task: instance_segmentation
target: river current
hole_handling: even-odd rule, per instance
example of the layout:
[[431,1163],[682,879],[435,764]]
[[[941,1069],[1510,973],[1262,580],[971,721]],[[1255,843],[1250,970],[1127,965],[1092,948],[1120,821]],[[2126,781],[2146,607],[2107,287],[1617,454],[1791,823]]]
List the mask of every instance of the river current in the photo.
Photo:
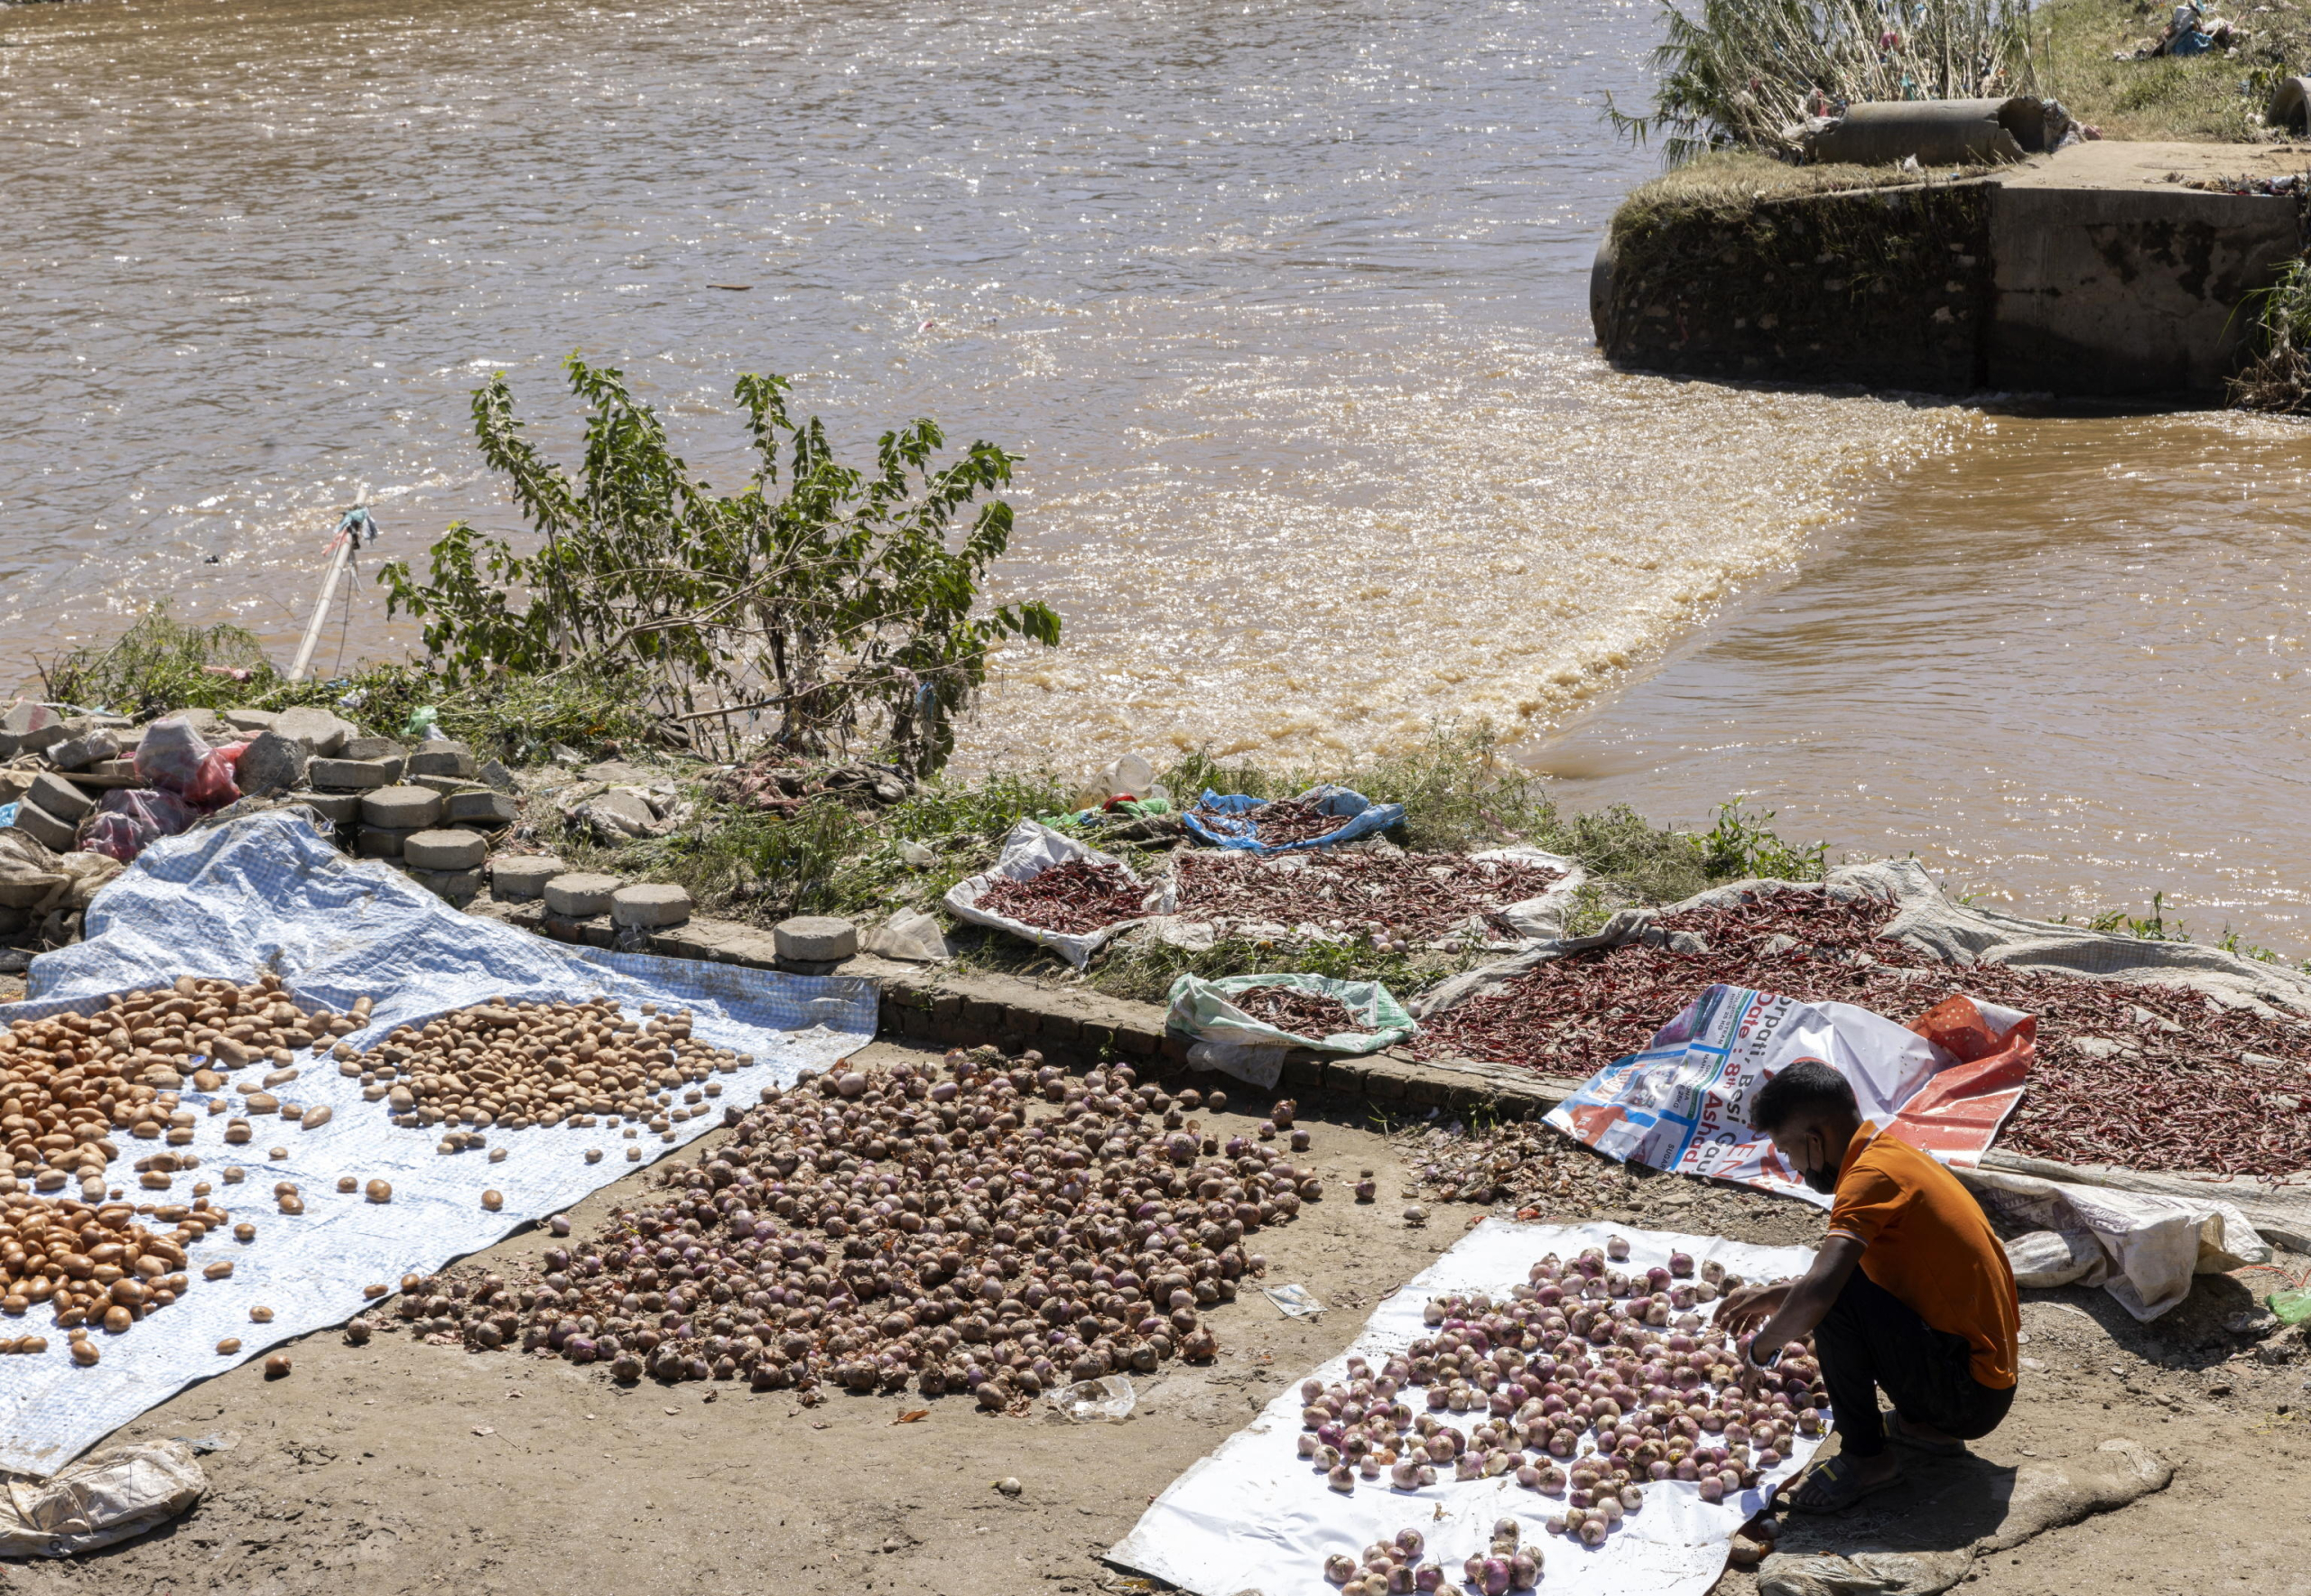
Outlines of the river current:
[[[187,620],[233,619],[292,651],[339,508],[367,496],[385,531],[379,554],[415,555],[452,519],[517,526],[470,448],[465,398],[494,369],[565,459],[574,438],[557,367],[573,350],[621,367],[669,418],[689,461],[720,485],[744,474],[731,376],[776,369],[860,458],[879,429],[918,413],[1025,455],[1001,596],[1046,598],[1066,618],[1063,649],[1007,655],[961,757],[1078,766],[1202,744],[1276,761],[1337,760],[1398,746],[1436,719],[1493,719],[1579,803],[1620,799],[1681,823],[1741,793],[1838,853],[1921,852],[1962,886],[2049,913],[2143,902],[2163,889],[2194,926],[2303,948],[2301,873],[2303,453],[2293,428],[2230,417],[2059,420],[1847,394],[1775,393],[1611,373],[1589,346],[1586,266],[1613,205],[1657,164],[1605,126],[1604,97],[1642,98],[1653,8],[1457,0],[1215,5],[673,4],[627,11],[527,0],[75,0],[0,11],[0,370],[14,404],[0,440],[0,675],[116,628],[155,598]],[[410,644],[366,580],[322,636],[324,670]]]

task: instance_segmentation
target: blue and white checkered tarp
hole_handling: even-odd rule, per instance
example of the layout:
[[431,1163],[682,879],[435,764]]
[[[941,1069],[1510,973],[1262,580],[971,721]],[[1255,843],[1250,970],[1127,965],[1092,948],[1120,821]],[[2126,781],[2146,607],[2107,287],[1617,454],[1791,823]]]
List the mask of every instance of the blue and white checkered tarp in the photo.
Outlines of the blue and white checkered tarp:
[[1220,794],[1207,789],[1196,803],[1183,812],[1183,825],[1193,838],[1216,848],[1251,850],[1262,856],[1332,847],[1378,834],[1404,821],[1406,812],[1403,804],[1374,803],[1349,788],[1325,784],[1299,795],[1302,801],[1313,801],[1321,813],[1341,817],[1345,822],[1339,830],[1316,838],[1285,843],[1270,843],[1260,840],[1256,812],[1267,802],[1242,794]]
[[[274,811],[156,843],[90,905],[86,941],[33,960],[28,1002],[0,1007],[0,1025],[66,1010],[94,1011],[112,994],[194,975],[245,981],[271,970],[298,998],[343,1011],[362,995],[374,999],[369,1027],[345,1039],[367,1047],[394,1027],[484,1000],[581,1000],[598,996],[690,1009],[698,1039],[752,1057],[705,1106],[751,1106],[762,1088],[833,1063],[872,1038],[878,998],[874,982],[858,978],[803,978],[729,966],[572,948],[455,911],[385,865],[348,861],[303,819]],[[364,1285],[434,1270],[554,1212],[721,1123],[717,1111],[676,1123],[671,1145],[645,1130],[630,1141],[618,1125],[487,1133],[497,1164],[481,1151],[441,1155],[435,1131],[400,1129],[322,1054],[286,1090],[302,1107],[330,1106],[329,1122],[308,1132],[289,1122],[238,1149],[222,1141],[227,1114],[208,1115],[209,1095],[186,1090],[181,1103],[201,1113],[190,1147],[217,1202],[258,1229],[246,1247],[220,1232],[195,1246],[188,1273],[224,1257],[236,1265],[229,1279],[195,1282],[182,1298],[118,1337],[100,1336],[103,1361],[89,1369],[71,1365],[60,1332],[46,1354],[0,1358],[0,1468],[45,1475],[189,1383],[357,1313]],[[394,1200],[382,1205],[336,1190],[340,1176],[390,1181]],[[306,1212],[291,1219],[274,1212],[272,1184],[283,1179],[297,1183]],[[47,1333],[39,1308],[5,1333]],[[248,1165],[247,1182],[226,1185],[218,1172],[237,1162]],[[212,1349],[227,1336],[240,1340],[240,1353],[222,1358]],[[501,1191],[503,1211],[484,1211],[480,1192]],[[273,1308],[270,1324],[251,1322],[250,1308]],[[113,1183],[136,1189],[116,1161]]]

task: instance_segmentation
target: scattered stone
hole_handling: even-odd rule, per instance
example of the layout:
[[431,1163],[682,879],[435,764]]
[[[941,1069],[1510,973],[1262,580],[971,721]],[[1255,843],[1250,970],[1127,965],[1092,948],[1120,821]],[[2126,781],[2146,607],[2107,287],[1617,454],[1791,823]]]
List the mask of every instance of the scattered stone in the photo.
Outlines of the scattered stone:
[[441,794],[446,798],[455,793],[479,789],[477,784],[465,778],[429,774],[413,774],[404,778],[408,784],[422,786]]
[[48,813],[29,798],[19,800],[15,821],[16,826],[55,852],[70,852],[77,846],[77,827]]
[[779,961],[817,962],[837,961],[855,956],[858,950],[857,930],[850,921],[831,916],[798,916],[778,923],[774,928],[774,942]]
[[316,787],[344,791],[366,791],[393,786],[401,777],[401,762],[397,757],[379,760],[356,760],[329,757],[315,757],[307,767],[307,776]]
[[339,793],[298,791],[287,795],[294,801],[305,804],[334,825],[342,826],[358,823],[361,815],[362,795],[357,793]]
[[96,807],[95,803],[72,784],[53,774],[43,772],[36,776],[24,794],[50,815],[62,821],[77,822]]
[[623,883],[617,877],[577,871],[552,877],[544,884],[542,894],[549,913],[562,918],[590,918],[608,912],[613,895]]
[[362,816],[367,825],[405,830],[420,830],[438,824],[441,817],[442,803],[441,795],[424,788],[411,786],[390,786],[368,793],[363,797]]
[[134,758],[116,758],[99,762],[89,767],[85,775],[101,782],[135,784],[137,780]]
[[490,866],[492,895],[499,901],[511,902],[534,901],[540,897],[547,882],[568,872],[568,868],[561,859],[549,856],[506,856],[494,860]]
[[676,885],[637,885],[622,887],[612,895],[609,910],[614,924],[645,929],[664,928],[682,924],[691,917],[691,899],[685,889]]
[[293,789],[304,779],[309,760],[302,744],[269,730],[260,730],[246,747],[236,766],[236,785],[246,794],[260,795]]
[[303,743],[314,756],[325,757],[335,756],[347,742],[359,736],[358,729],[328,710],[311,708],[295,708],[281,713],[273,728],[281,735]]
[[74,735],[63,723],[63,718],[49,706],[38,704],[17,704],[0,716],[0,757],[13,756],[16,753],[40,753]]
[[246,733],[255,733],[274,729],[280,717],[279,712],[251,709],[228,709],[222,712],[221,719],[226,725],[236,730]]
[[412,868],[406,872],[413,882],[458,907],[463,907],[478,895],[483,886],[483,872],[478,868],[460,870],[440,870]]
[[402,857],[413,869],[453,872],[477,870],[487,855],[487,842],[479,833],[459,830],[424,830],[413,833],[403,841]]
[[518,794],[520,787],[513,774],[500,762],[494,759],[481,764],[477,773],[478,779],[494,790],[506,794]]
[[357,830],[356,850],[360,858],[399,859],[405,840],[422,828],[397,828],[362,824]]
[[72,772],[82,771],[100,761],[107,761],[116,757],[120,750],[119,740],[108,730],[95,730],[55,744],[47,750],[50,764],[59,770]]
[[654,835],[659,820],[643,795],[630,789],[618,788],[597,795],[577,807],[571,817],[588,823],[604,843],[614,844]]
[[432,739],[419,746],[408,755],[408,768],[412,775],[440,775],[470,780],[476,774],[476,763],[470,749],[464,744],[444,739]]
[[451,822],[474,825],[493,829],[511,824],[518,818],[519,807],[515,800],[501,793],[484,789],[457,793],[445,797],[445,818]]
[[[232,740],[229,735],[232,729],[215,710],[203,707],[189,707],[174,710],[153,719],[181,720],[205,741],[215,743]],[[127,717],[93,717],[93,723],[98,726],[112,726],[121,729],[124,741],[132,741],[142,736],[141,729],[132,737],[127,729],[134,724]]]

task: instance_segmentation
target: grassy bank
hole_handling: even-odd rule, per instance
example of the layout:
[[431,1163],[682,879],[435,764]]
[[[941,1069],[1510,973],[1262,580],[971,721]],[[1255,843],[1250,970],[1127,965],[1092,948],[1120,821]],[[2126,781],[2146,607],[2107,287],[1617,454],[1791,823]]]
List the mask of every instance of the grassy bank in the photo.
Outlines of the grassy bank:
[[2158,35],[2172,11],[2166,0],[2054,0],[2036,11],[2031,32],[2043,91],[2062,101],[2074,116],[2102,130],[2104,137],[2140,141],[2253,142],[2271,136],[2259,121],[2278,79],[2311,70],[2311,11],[2286,0],[2267,7],[2210,8],[2244,31],[2245,37],[2233,51],[2188,58],[2113,60],[2114,52],[2131,51]]

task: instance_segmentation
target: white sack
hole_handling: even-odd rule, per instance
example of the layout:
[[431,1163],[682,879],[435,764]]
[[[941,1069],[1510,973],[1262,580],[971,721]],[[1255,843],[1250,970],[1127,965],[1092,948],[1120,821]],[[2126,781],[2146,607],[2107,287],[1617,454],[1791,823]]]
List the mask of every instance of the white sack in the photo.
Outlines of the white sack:
[[1980,1169],[1953,1169],[1991,1210],[2017,1222],[2061,1233],[2090,1235],[2103,1255],[2106,1276],[2080,1281],[2102,1285],[2139,1321],[2149,1321],[2174,1308],[2188,1294],[2193,1274],[2223,1272],[2269,1260],[2272,1250],[2234,1206],[2214,1198],[2182,1197],[2058,1183],[2035,1177]]
[[1054,866],[1080,858],[1119,868],[1135,883],[1141,879],[1121,860],[1032,820],[1021,820],[1007,838],[998,861],[990,871],[969,878],[951,887],[942,901],[961,919],[1002,930],[1059,952],[1079,970],[1085,967],[1093,952],[1124,929],[1140,923],[1145,914],[1081,935],[1046,931],[976,907],[979,897],[998,878],[1026,880]]

